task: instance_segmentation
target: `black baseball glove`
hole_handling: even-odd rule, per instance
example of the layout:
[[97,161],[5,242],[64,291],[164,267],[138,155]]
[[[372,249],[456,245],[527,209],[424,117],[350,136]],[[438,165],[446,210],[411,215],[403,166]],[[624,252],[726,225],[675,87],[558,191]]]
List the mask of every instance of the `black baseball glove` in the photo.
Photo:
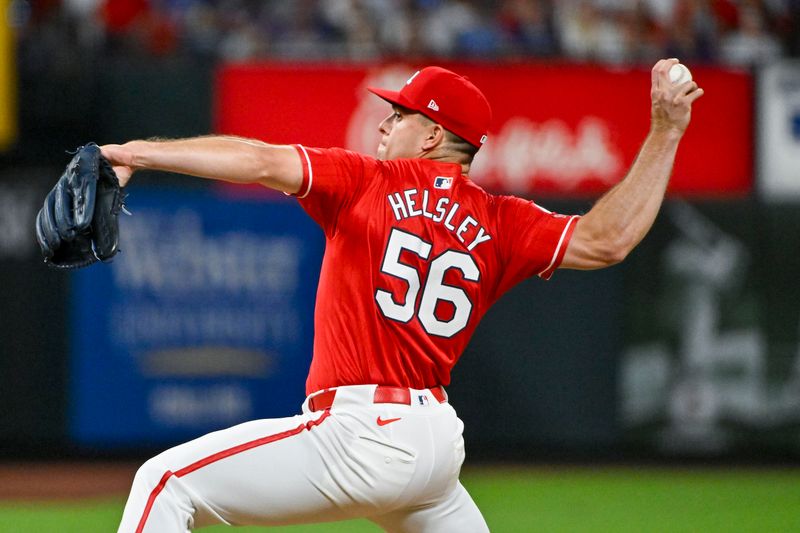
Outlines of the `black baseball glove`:
[[67,269],[84,267],[96,262],[111,260],[118,251],[119,213],[124,210],[124,201],[126,194],[108,161],[101,155],[100,148],[93,142],[79,148],[55,186],[48,194],[36,219],[36,235],[45,263],[54,268]]

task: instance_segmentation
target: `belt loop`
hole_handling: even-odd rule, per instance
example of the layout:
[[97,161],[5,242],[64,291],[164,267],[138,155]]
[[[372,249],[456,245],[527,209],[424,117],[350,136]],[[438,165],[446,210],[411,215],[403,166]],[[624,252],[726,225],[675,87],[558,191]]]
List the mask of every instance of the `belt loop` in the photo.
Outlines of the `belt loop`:
[[327,389],[309,398],[308,404],[310,411],[314,412],[328,409],[332,406],[334,398],[336,394],[336,389]]
[[432,394],[436,400],[440,403],[448,403],[448,397],[446,391],[443,386],[438,386],[430,389]]

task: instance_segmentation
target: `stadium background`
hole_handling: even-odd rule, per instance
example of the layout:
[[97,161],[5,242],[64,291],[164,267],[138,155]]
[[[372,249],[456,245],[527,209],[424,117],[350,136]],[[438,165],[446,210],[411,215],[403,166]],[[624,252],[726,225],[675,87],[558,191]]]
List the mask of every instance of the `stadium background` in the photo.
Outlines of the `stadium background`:
[[367,82],[396,87],[419,65],[437,63],[464,71],[488,93],[497,117],[474,178],[488,188],[533,198],[550,209],[584,213],[598,194],[623,175],[647,130],[649,68],[658,57],[680,57],[707,90],[679,152],[670,194],[652,232],[624,264],[594,273],[559,272],[550,283],[532,279],[510,292],[486,318],[455,371],[449,393],[465,424],[468,456],[464,478],[496,531],[735,531],[800,530],[797,464],[800,454],[800,257],[800,25],[800,5],[794,1],[585,0],[581,1],[330,0],[326,1],[77,0],[3,1],[0,29],[0,340],[0,531],[105,531],[114,528],[135,464],[166,446],[246,418],[292,414],[303,395],[303,377],[310,355],[310,317],[321,238],[291,202],[255,189],[225,187],[167,174],[142,174],[131,189],[131,218],[124,219],[123,255],[113,263],[69,275],[42,266],[31,228],[40,203],[70,157],[65,151],[89,141],[104,143],[151,136],[178,137],[218,132],[257,136],[268,141],[347,146],[368,151],[383,107],[362,91]]

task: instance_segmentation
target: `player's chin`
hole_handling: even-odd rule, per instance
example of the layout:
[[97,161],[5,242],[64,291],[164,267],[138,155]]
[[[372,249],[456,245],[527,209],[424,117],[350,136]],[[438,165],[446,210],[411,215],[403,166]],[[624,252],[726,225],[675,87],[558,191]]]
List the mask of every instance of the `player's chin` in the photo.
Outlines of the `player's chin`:
[[377,149],[376,152],[376,159],[383,161],[387,160],[386,159],[386,146],[382,144],[380,144]]

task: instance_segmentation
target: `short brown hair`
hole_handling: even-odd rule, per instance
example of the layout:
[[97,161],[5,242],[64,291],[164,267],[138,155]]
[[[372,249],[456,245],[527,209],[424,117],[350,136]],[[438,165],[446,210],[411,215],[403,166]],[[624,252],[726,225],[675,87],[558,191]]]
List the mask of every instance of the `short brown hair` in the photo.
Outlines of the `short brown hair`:
[[445,130],[445,137],[447,148],[465,156],[467,160],[466,163],[471,163],[477,153],[479,148],[473,145],[461,137],[448,130]]
[[[478,151],[479,148],[475,146],[456,134],[442,126],[444,133],[444,143],[443,148],[449,152],[460,155],[464,163],[470,164]],[[409,112],[416,115],[421,120],[429,124],[437,123],[421,113],[408,110]]]

